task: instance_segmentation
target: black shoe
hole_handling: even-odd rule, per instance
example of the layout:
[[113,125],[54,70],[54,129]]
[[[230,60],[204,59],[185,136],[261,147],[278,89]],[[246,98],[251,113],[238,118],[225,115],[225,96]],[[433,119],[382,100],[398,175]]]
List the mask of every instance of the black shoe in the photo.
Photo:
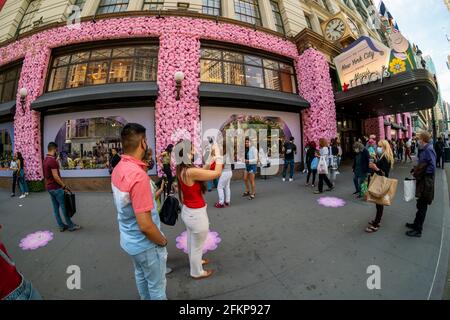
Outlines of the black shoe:
[[68,230],[68,226],[67,225],[63,225],[65,226],[59,228],[60,233],[61,232],[65,232],[64,231]]
[[408,231],[407,230],[406,235],[410,237],[414,237],[421,238],[422,234],[422,233],[416,230],[410,230],[412,231]]
[[334,184],[333,186],[327,189],[326,191],[329,192],[333,191],[335,188]]
[[11,197],[15,197],[15,193],[13,193],[12,192]]
[[352,194],[355,195],[356,195],[360,193],[361,192],[357,191]]
[[406,223],[405,227],[406,225],[406,229],[407,228],[414,230],[415,229],[415,225],[411,223]]

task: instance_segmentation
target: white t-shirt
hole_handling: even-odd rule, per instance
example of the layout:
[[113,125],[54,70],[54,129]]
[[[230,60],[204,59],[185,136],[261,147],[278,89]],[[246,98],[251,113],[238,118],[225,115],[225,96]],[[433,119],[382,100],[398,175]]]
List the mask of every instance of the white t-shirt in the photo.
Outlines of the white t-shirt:
[[12,160],[10,164],[10,169],[12,170],[16,170],[18,169],[18,165],[16,161]]

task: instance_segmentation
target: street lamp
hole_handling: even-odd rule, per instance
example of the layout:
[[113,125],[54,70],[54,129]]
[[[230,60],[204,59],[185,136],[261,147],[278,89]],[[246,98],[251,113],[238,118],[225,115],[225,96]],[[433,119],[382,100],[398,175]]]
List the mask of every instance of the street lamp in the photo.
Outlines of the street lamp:
[[20,101],[23,114],[24,112],[25,114],[25,106],[26,98],[28,94],[28,92],[26,88],[21,88],[19,91],[20,97]]
[[182,83],[185,78],[185,74],[181,71],[177,71],[174,76],[175,78],[177,94],[176,99],[178,102],[180,99],[180,92],[182,87]]

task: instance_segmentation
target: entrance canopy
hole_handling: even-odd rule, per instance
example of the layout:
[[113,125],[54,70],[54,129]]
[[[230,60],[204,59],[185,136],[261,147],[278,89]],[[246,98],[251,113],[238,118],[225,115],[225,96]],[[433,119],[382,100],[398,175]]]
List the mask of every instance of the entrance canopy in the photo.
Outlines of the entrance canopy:
[[345,91],[335,93],[337,112],[345,114],[350,114],[362,118],[370,118],[399,113],[412,112],[431,108],[435,106],[438,100],[438,90],[433,75],[425,69],[415,69],[385,78],[381,81],[372,82],[368,84],[358,86]]

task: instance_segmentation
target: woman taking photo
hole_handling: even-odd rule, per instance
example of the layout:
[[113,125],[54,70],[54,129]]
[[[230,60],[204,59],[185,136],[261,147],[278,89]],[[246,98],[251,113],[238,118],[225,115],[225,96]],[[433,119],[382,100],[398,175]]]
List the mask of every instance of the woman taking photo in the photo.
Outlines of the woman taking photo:
[[[369,168],[373,170],[373,174],[377,174],[388,178],[390,171],[394,165],[394,156],[391,148],[389,142],[385,140],[381,140],[378,144],[377,153],[377,159],[376,163],[370,163]],[[366,233],[373,233],[378,231],[380,227],[380,223],[384,212],[384,206],[376,204],[376,211],[377,211],[375,220],[371,221],[366,229]]]
[[207,206],[204,197],[206,190],[205,182],[219,178],[222,172],[223,162],[219,148],[216,144],[212,146],[215,152],[215,158],[216,166],[213,172],[208,165],[204,168],[198,168],[194,166],[194,156],[195,152],[191,142],[186,140],[179,143],[176,147],[177,177],[179,184],[179,193],[180,201],[183,205],[181,217],[187,228],[187,244],[190,263],[190,274],[192,278],[198,280],[208,278],[213,274],[214,270],[204,270],[202,266],[210,262],[207,260],[202,260],[203,247],[209,231],[209,221],[207,213]]
[[28,185],[27,184],[25,179],[24,166],[24,159],[21,153],[19,152],[18,151],[16,155],[17,159],[17,163],[18,169],[17,167],[18,177],[18,181],[19,187],[22,193],[22,195],[18,198],[22,199],[29,195]]
[[[326,183],[328,187],[327,191],[332,191],[334,188],[334,186],[329,179],[327,175],[328,174],[321,174],[319,171],[319,183],[318,190],[313,193],[318,194],[324,193],[323,192],[324,181]],[[327,164],[329,163],[329,159],[330,155],[328,141],[323,138],[319,140],[320,150],[321,161],[325,160]]]
[[159,164],[163,169],[163,171],[167,178],[167,194],[168,194],[172,193],[173,175],[172,176],[171,161],[171,156],[173,149],[174,146],[170,143],[166,148],[165,150],[160,156],[158,160]]

